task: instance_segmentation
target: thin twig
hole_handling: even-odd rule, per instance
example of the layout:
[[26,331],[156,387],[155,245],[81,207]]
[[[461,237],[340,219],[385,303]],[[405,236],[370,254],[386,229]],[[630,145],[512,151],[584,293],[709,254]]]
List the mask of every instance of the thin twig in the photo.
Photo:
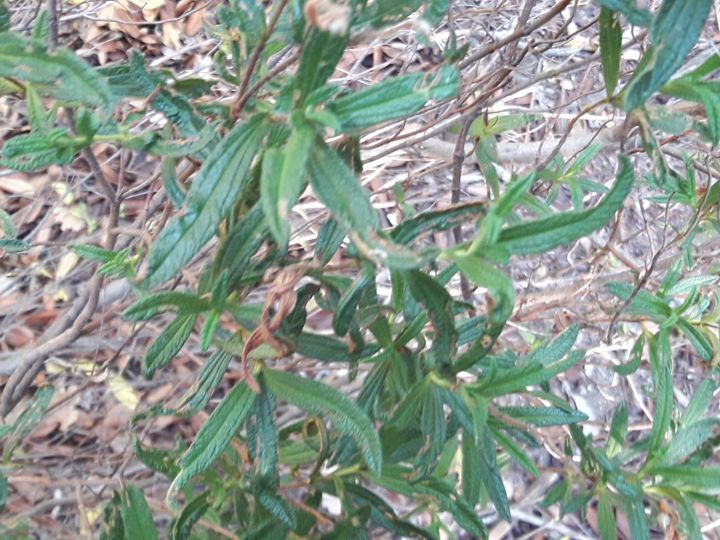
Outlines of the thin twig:
[[231,109],[233,118],[237,118],[240,112],[249,99],[250,95],[246,93],[258,62],[261,56],[264,51],[268,41],[272,35],[282,13],[289,0],[280,0],[280,2],[274,11],[268,24],[266,27],[260,42],[255,48],[249,62],[243,79],[239,87],[236,100]]

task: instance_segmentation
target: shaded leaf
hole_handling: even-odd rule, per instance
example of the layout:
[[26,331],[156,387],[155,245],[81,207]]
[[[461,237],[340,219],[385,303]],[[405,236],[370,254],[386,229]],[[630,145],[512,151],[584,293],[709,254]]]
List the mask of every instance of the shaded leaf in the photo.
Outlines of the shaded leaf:
[[0,34],[0,77],[5,77],[34,84],[39,92],[69,103],[82,103],[105,108],[108,113],[112,110],[114,98],[105,80],[89,65],[76,54],[64,48],[59,48],[51,53],[33,48],[30,40],[18,34],[7,32]]
[[157,539],[157,531],[154,524],[153,516],[142,492],[137,488],[133,486],[129,486],[121,493],[121,506],[120,511],[124,529],[125,537],[140,540],[153,540]]
[[314,193],[342,224],[364,238],[368,237],[370,232],[379,228],[379,222],[377,214],[371,204],[366,190],[361,186],[357,177],[348,167],[340,157],[322,141],[318,140],[310,155],[308,166],[308,172]]
[[281,371],[267,369],[263,371],[263,376],[268,386],[276,396],[293,404],[312,414],[318,414],[327,415],[341,432],[351,435],[361,448],[363,456],[370,470],[374,472],[379,472],[382,462],[382,450],[377,432],[371,421],[359,407],[334,388],[312,380],[300,377]]
[[654,18],[650,29],[651,47],[647,50],[633,76],[623,92],[623,104],[626,111],[631,111],[643,105],[682,65],[686,57],[697,41],[706,22],[712,4],[712,0],[686,0],[679,2],[672,0],[665,0]]
[[184,215],[173,219],[162,231],[151,248],[148,258],[148,272],[144,283],[149,287],[154,287],[175,276],[181,269],[205,244],[213,235],[221,221],[227,217],[236,202],[237,197],[250,182],[249,169],[268,128],[263,116],[258,116],[237,126],[216,146],[201,168],[186,197],[186,211]]
[[587,235],[600,228],[612,218],[615,213],[622,205],[632,187],[634,179],[632,165],[627,157],[621,156],[621,169],[616,182],[612,188],[597,206],[588,210],[576,212],[568,212],[543,219],[509,227],[501,231],[497,244],[512,254],[527,254],[544,253],[560,245],[565,244]]
[[209,468],[224,451],[251,411],[257,395],[249,388],[245,382],[238,382],[225,397],[221,403],[213,412],[197,434],[192,444],[180,460],[181,471],[174,480],[168,493],[168,498],[183,487],[193,476]]
[[151,379],[155,371],[165,366],[172,360],[182,347],[190,335],[197,319],[197,314],[187,314],[181,313],[161,332],[149,348],[142,362],[142,368],[143,374],[146,378]]

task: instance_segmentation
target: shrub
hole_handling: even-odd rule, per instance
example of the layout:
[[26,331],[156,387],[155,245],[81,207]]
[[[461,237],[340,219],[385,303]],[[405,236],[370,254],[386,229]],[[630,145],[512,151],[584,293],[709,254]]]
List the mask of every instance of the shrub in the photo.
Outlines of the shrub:
[[[132,421],[141,423],[160,415],[190,416],[205,410],[215,394],[225,393],[187,449],[161,450],[136,441],[133,451],[147,467],[168,477],[167,505],[176,514],[169,530],[172,538],[188,538],[200,517],[245,538],[306,537],[341,538],[375,536],[381,529],[397,536],[432,538],[460,529],[477,538],[487,535],[485,519],[513,520],[503,477],[509,465],[540,478],[539,457],[551,432],[565,437],[551,463],[558,475],[543,502],[584,516],[593,505],[602,538],[615,538],[619,514],[627,520],[633,538],[646,538],[670,516],[687,537],[702,538],[696,505],[719,511],[720,468],[707,466],[719,442],[716,419],[705,415],[717,385],[714,359],[718,348],[716,299],[708,292],[717,277],[691,275],[694,236],[701,230],[714,231],[717,183],[702,190],[695,183],[704,158],[684,156],[684,168],[668,156],[659,134],[675,128],[651,102],[656,94],[701,104],[707,121],[672,118],[714,146],[720,138],[718,83],[711,78],[720,64],[717,54],[678,76],[710,13],[711,0],[664,1],[655,13],[615,0],[598,1],[600,51],[588,59],[601,61],[607,94],[577,115],[610,108],[625,116],[624,136],[637,128],[651,165],[642,180],[658,205],[683,204],[694,215],[670,241],[684,248],[654,292],[648,288],[652,265],[633,283],[610,282],[607,289],[616,298],[608,338],[617,336],[619,315],[645,321],[627,364],[616,366],[618,376],[632,375],[648,352],[652,381],[653,426],[646,432],[628,433],[629,410],[618,406],[605,439],[582,429],[587,416],[571,404],[553,381],[584,360],[584,351],[574,347],[581,327],[573,323],[546,341],[534,340],[527,355],[510,349],[502,338],[517,302],[512,267],[522,256],[547,254],[605,227],[635,192],[636,170],[629,152],[616,150],[617,176],[609,189],[580,176],[600,147],[591,145],[567,164],[556,149],[530,172],[501,179],[495,167],[497,134],[533,123],[528,115],[487,114],[509,74],[501,70],[480,83],[465,76],[477,62],[505,47],[512,69],[539,45],[524,38],[572,3],[565,0],[509,36],[472,51],[451,30],[439,65],[431,70],[400,74],[352,91],[331,79],[352,38],[414,18],[419,29],[444,24],[447,1],[339,2],[325,0],[258,2],[234,0],[216,9],[218,47],[211,78],[181,80],[157,70],[137,51],[125,63],[97,69],[47,38],[54,21],[41,16],[31,37],[7,31],[0,35],[0,76],[9,90],[25,97],[31,131],[4,142],[1,165],[24,172],[71,163],[81,154],[89,163],[110,211],[103,245],[70,245],[79,256],[98,263],[97,284],[106,276],[127,277],[138,299],[123,312],[129,321],[171,320],[154,339],[141,363],[142,374],[149,379],[171,362],[197,327],[201,352],[212,351],[182,402],[150,407]],[[384,225],[360,181],[364,132],[447,103],[461,103],[439,127],[456,134],[452,206],[407,213],[400,223]],[[121,203],[89,149],[100,142],[160,157],[168,220],[156,220],[150,249],[118,244],[116,232]],[[104,513],[104,538],[154,538],[157,532],[142,490],[130,486],[116,493]],[[673,341],[686,339],[707,365],[707,375],[682,410],[673,395]],[[307,189],[330,211],[308,251],[290,250],[292,208]],[[472,203],[457,200],[466,140],[472,141],[489,195]],[[48,404],[52,390],[44,386],[14,423],[4,427],[6,460]],[[2,395],[5,414],[15,404],[45,358],[36,355],[14,372]],[[647,32],[648,47],[631,75],[621,73],[623,36],[630,26]],[[145,99],[144,113],[161,113],[165,126],[144,128],[137,115],[117,115],[118,106],[130,99]],[[354,384],[352,393],[316,378],[308,359]],[[308,313],[318,308],[331,315],[332,333],[314,331],[307,323]],[[10,253],[30,247],[8,227],[1,247]],[[181,272],[192,263],[203,265],[198,284],[187,285]],[[457,243],[444,249],[428,238],[454,230]],[[214,100],[213,85],[233,90],[231,101]],[[557,196],[568,189],[574,208],[559,211]],[[278,409],[298,409],[290,420],[279,423]],[[340,513],[327,512],[326,501],[339,500]],[[222,385],[227,372],[236,369],[233,385]],[[560,75],[568,66],[540,76]]]

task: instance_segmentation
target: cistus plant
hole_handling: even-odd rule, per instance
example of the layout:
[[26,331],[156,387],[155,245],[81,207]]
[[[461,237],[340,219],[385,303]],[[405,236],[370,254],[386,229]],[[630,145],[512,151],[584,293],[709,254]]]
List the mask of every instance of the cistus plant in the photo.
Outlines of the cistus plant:
[[[99,263],[97,278],[126,277],[137,299],[122,314],[127,321],[169,320],[147,349],[140,370],[149,380],[170,363],[197,329],[201,352],[211,352],[182,400],[149,407],[132,420],[138,425],[161,415],[191,416],[213,408],[193,439],[168,452],[135,440],[134,453],[149,468],[168,477],[166,506],[175,514],[167,533],[173,538],[207,538],[201,519],[243,538],[371,538],[385,532],[396,537],[487,536],[486,520],[514,521],[503,477],[510,463],[537,478],[544,431],[561,425],[567,438],[554,466],[559,472],[543,503],[585,516],[593,508],[602,538],[615,538],[621,516],[635,539],[647,538],[671,521],[676,534],[700,539],[699,507],[719,511],[720,468],[710,464],[720,440],[716,419],[706,414],[717,385],[718,308],[712,287],[718,276],[684,277],[692,267],[692,237],[716,221],[718,183],[700,191],[695,179],[704,157],[686,156],[684,170],[669,162],[660,137],[666,126],[653,103],[657,95],[698,103],[706,114],[682,125],[715,146],[720,138],[719,56],[715,53],[691,71],[683,67],[710,16],[711,0],[664,0],[654,12],[620,0],[598,0],[595,9],[606,95],[583,112],[605,107],[626,118],[622,136],[639,132],[641,147],[613,146],[616,177],[609,188],[584,178],[581,172],[600,147],[592,147],[568,163],[554,154],[529,173],[498,177],[496,135],[533,121],[527,116],[487,114],[506,79],[467,80],[464,72],[495,50],[515,46],[537,27],[531,23],[475,52],[451,33],[441,60],[429,70],[392,75],[366,87],[350,89],[332,82],[336,67],[353,40],[411,19],[419,37],[446,22],[447,1],[232,0],[216,8],[210,25],[218,43],[209,76],[185,80],[155,68],[137,51],[120,64],[97,68],[47,38],[53,21],[41,15],[30,37],[6,30],[0,34],[0,80],[3,90],[24,97],[31,130],[4,142],[1,165],[24,172],[86,159],[105,198],[110,220],[102,245],[70,245],[79,256]],[[653,380],[648,395],[654,415],[651,429],[639,437],[628,433],[628,409],[623,405],[614,413],[607,438],[583,430],[587,417],[553,389],[552,380],[583,362],[585,352],[575,347],[580,327],[572,322],[524,355],[517,355],[502,338],[517,301],[510,269],[520,257],[545,254],[606,227],[637,191],[634,155],[649,156],[642,184],[654,188],[656,204],[682,203],[696,216],[671,240],[685,249],[657,290],[647,290],[650,269],[633,283],[610,283],[607,290],[617,298],[608,337],[616,335],[620,315],[650,321],[617,376],[629,376],[648,357]],[[461,113],[444,128],[464,141],[474,141],[477,162],[488,186],[488,197],[412,214],[392,226],[381,220],[361,182],[364,132],[461,98]],[[118,244],[116,229],[121,201],[93,162],[92,147],[101,143],[161,158],[163,219],[154,220],[150,248]],[[156,538],[156,524],[141,489],[128,484],[104,508],[102,538]],[[684,408],[674,399],[672,345],[686,339],[706,363],[707,376]],[[291,250],[293,206],[308,192],[329,210],[310,250]],[[4,427],[6,461],[33,419],[47,407],[52,390],[45,386],[15,423]],[[44,358],[31,357],[12,374],[1,399],[4,414],[19,400]],[[342,374],[355,391],[317,381],[296,360],[310,360]],[[163,117],[162,127],[138,128],[141,114],[119,115],[121,105],[131,99]],[[631,73],[620,70],[625,38],[648,45]],[[30,247],[6,227],[1,249],[17,252]],[[318,309],[331,315],[325,332],[307,325],[308,313]],[[461,228],[456,244],[442,248],[426,239]],[[203,266],[197,283],[188,286],[182,271],[190,264]],[[555,200],[562,189],[570,189],[573,209],[559,211]],[[228,99],[213,99],[214,85],[230,90]],[[543,19],[576,5],[562,0]],[[278,410],[298,411],[280,423]]]

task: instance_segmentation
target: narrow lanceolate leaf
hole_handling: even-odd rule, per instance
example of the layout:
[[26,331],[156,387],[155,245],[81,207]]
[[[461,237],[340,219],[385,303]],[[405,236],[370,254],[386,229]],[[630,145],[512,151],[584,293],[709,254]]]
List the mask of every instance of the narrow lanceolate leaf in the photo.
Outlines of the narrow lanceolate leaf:
[[263,116],[257,116],[252,119],[235,127],[214,149],[203,165],[186,198],[186,209],[185,214],[172,220],[159,236],[151,248],[148,259],[148,271],[145,281],[149,287],[154,287],[173,277],[204,245],[213,235],[221,221],[227,217],[235,204],[237,198],[250,181],[249,171],[256,153],[268,128]]
[[589,419],[586,415],[579,411],[567,411],[554,407],[518,407],[500,407],[502,413],[519,421],[538,426],[548,426],[570,424]]
[[611,494],[607,489],[603,489],[599,494],[598,513],[598,529],[602,540],[616,540],[617,536],[616,520],[611,500]]
[[454,367],[455,372],[466,370],[484,357],[491,350],[502,331],[514,307],[515,294],[512,282],[508,276],[501,271],[489,265],[477,256],[469,255],[463,255],[457,252],[448,252],[449,256],[454,259],[461,271],[474,283],[479,286],[487,289],[493,298],[494,304],[488,316],[486,326],[483,333],[472,347],[458,358]]
[[361,186],[357,177],[349,168],[338,154],[331,149],[323,142],[318,140],[310,155],[308,163],[308,172],[314,193],[342,224],[362,237],[367,238],[370,232],[375,230],[380,226],[377,214],[371,205],[367,191]]
[[360,447],[369,469],[376,474],[380,471],[382,464],[382,449],[378,434],[372,422],[358,406],[334,388],[309,379],[304,378],[280,371],[266,369],[262,372],[267,385],[277,397],[295,405],[312,414],[326,415],[331,419],[338,430],[353,437]]
[[0,32],[5,32],[9,30],[10,26],[10,13],[3,0],[0,0]]
[[653,383],[655,390],[655,411],[651,430],[648,457],[654,458],[662,444],[670,424],[673,407],[673,390],[670,345],[667,330],[662,330],[650,343],[650,359]]
[[310,126],[304,124],[292,132],[285,149],[268,149],[264,155],[261,183],[261,200],[264,214],[271,232],[280,247],[285,247],[288,242],[290,230],[288,219],[290,211],[303,190],[306,165],[309,153],[315,138],[315,130]]
[[445,288],[425,273],[418,271],[410,271],[405,274],[405,279],[412,295],[425,309],[432,323],[434,330],[431,349],[437,364],[441,365],[449,363],[451,358],[454,354],[457,342],[457,331],[455,327],[453,312],[453,300]]
[[618,16],[610,10],[606,8],[602,8],[599,20],[601,57],[607,96],[612,97],[618,82],[620,63],[622,44],[622,30]]
[[363,90],[343,96],[330,103],[327,107],[339,121],[343,132],[357,132],[378,123],[404,117],[420,110],[429,99],[445,99],[456,95],[459,85],[459,74],[456,68],[449,66],[444,66],[436,73],[431,74],[417,73],[392,78]]
[[206,470],[213,464],[226,448],[235,434],[245,421],[254,404],[257,395],[249,388],[245,382],[240,382],[233,387],[220,404],[213,412],[197,434],[193,443],[180,460],[181,471],[173,482],[169,491],[168,497],[180,490],[193,476]]
[[624,507],[630,528],[631,537],[634,540],[649,540],[650,536],[649,531],[648,520],[644,508],[642,498],[638,499],[625,499]]
[[121,495],[121,507],[120,511],[124,530],[125,538],[129,538],[141,540],[157,540],[157,531],[155,527],[153,517],[143,494],[139,489],[134,486],[129,486]]
[[30,40],[18,34],[6,32],[0,34],[0,76],[23,82],[33,83],[38,92],[69,103],[80,103],[105,107],[109,113],[114,102],[114,98],[107,83],[92,67],[71,51],[61,48],[51,53],[34,49]]
[[143,375],[148,379],[152,378],[156,370],[165,366],[174,358],[188,338],[194,326],[197,319],[197,314],[179,314],[160,334],[150,347],[147,352],[142,364]]
[[715,429],[718,424],[718,420],[714,418],[706,418],[688,426],[681,427],[673,436],[660,460],[661,465],[670,465],[683,460],[694,452],[707,440],[715,435]]
[[47,408],[54,393],[54,387],[47,385],[39,388],[12,425],[8,426],[6,425],[2,426],[8,428],[9,434],[4,442],[3,459],[7,460],[15,449],[22,441],[34,428],[41,419]]
[[207,491],[194,499],[185,506],[175,522],[172,529],[172,540],[187,540],[191,538],[192,529],[194,524],[203,516],[210,506],[209,496],[211,492]]
[[4,251],[7,253],[17,253],[29,250],[32,246],[23,240],[11,238],[4,238],[0,240],[0,250]]
[[653,474],[663,477],[665,481],[664,483],[669,483],[700,491],[708,491],[714,493],[720,492],[720,467],[709,467],[703,468],[691,466],[668,466],[664,467],[654,467],[652,470]]
[[705,378],[699,384],[685,410],[682,417],[682,425],[687,426],[691,425],[700,420],[707,411],[712,399],[714,393],[718,386],[718,382],[713,378]]
[[712,360],[714,353],[712,344],[702,331],[684,318],[680,318],[677,322],[677,326],[691,343],[697,352],[703,360],[708,361]]
[[211,308],[209,301],[194,294],[180,291],[166,291],[147,296],[138,300],[126,309],[122,316],[131,320],[145,320],[151,318],[159,311],[170,307],[174,307],[184,313],[199,313]]
[[643,105],[682,65],[687,55],[696,43],[707,20],[713,0],[687,0],[681,1],[665,0],[654,18],[650,31],[652,45],[646,52],[633,76],[624,91],[624,109],[631,111]]
[[465,499],[470,505],[475,506],[479,500],[481,484],[482,481],[480,475],[481,469],[480,456],[480,452],[475,444],[474,437],[464,432],[462,439],[462,492]]
[[632,188],[634,177],[631,163],[627,157],[621,156],[621,169],[614,186],[597,206],[585,211],[563,213],[555,216],[506,228],[500,233],[498,245],[503,247],[511,254],[529,254],[544,253],[560,245],[568,243],[594,232],[610,220],[623,203]]
[[512,518],[507,494],[498,466],[496,456],[496,443],[485,425],[484,432],[480,437],[478,449],[480,452],[480,476],[490,499],[493,503],[501,519],[511,524]]

